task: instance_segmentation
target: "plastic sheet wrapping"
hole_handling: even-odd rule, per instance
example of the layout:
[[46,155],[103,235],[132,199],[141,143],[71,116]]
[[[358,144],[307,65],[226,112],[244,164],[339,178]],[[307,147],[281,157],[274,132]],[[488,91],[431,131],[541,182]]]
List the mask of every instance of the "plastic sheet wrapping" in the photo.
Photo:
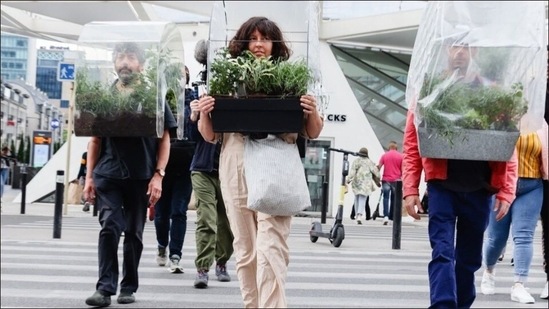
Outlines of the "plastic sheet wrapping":
[[[112,59],[100,61],[86,58],[79,60],[76,65],[75,124],[75,135],[80,136],[114,136],[123,137],[152,136],[161,137],[164,130],[164,107],[169,106],[176,117],[178,125],[177,138],[183,139],[183,131],[185,83],[183,42],[180,31],[174,23],[164,22],[92,22],[84,26],[78,41],[79,45],[112,52]],[[121,60],[117,68],[115,58],[120,50],[131,52],[138,58],[139,68],[130,72]],[[120,83],[129,85],[121,88]]]
[[409,108],[414,108],[416,128],[423,127],[432,129],[438,134],[446,135],[449,131],[463,129],[531,132],[541,128],[543,118],[547,63],[547,33],[545,23],[544,2],[524,1],[495,2],[489,1],[434,1],[428,3],[416,37],[408,78],[406,98]]
[[547,36],[543,2],[434,1],[428,3],[416,37],[408,78],[406,97],[409,108],[415,112],[414,123],[418,132],[420,154],[424,157],[476,160],[505,161],[510,158],[520,132],[530,132],[542,128],[547,64]]
[[[218,1],[214,3],[211,16],[208,53],[208,70],[219,50],[228,46],[230,41],[235,35],[241,25],[250,18],[254,16],[263,16],[275,22],[280,28],[286,43],[292,52],[289,61],[305,60],[313,76],[313,81],[308,86],[308,92],[317,96],[319,109],[322,113],[326,109],[328,99],[321,83],[321,77],[318,32],[320,13],[320,5],[318,1],[262,1],[258,2],[242,1]],[[208,71],[208,86],[211,75]]]

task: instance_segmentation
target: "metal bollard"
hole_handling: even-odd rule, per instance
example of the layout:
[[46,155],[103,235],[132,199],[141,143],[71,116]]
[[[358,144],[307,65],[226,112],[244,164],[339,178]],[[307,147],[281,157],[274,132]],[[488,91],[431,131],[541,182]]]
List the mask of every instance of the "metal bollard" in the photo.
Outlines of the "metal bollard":
[[402,181],[398,180],[400,181],[390,184],[393,185],[395,190],[394,189],[395,194],[394,194],[392,202],[393,216],[393,230],[392,245],[392,249],[401,249],[401,233],[402,211]]
[[26,208],[26,195],[27,175],[27,164],[21,164],[20,166],[21,180],[21,197],[20,214],[25,214]]
[[54,214],[53,238],[57,238],[57,239],[61,238],[62,216],[63,205],[64,185],[64,170],[57,170],[56,181],[55,203]]

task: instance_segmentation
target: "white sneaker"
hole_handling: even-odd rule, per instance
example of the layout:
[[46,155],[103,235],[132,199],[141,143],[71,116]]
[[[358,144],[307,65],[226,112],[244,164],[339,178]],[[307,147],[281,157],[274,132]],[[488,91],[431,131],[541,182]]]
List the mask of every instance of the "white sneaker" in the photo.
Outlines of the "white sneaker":
[[485,295],[491,295],[495,294],[495,270],[493,270],[490,274],[486,269],[483,274],[482,280],[481,283],[481,292]]
[[389,220],[387,216],[385,216],[383,221],[383,225],[388,225]]
[[356,221],[358,225],[361,225],[362,223],[362,214],[358,214],[356,217]]
[[517,302],[525,304],[534,304],[535,300],[534,299],[526,289],[522,283],[515,283],[512,288],[511,293],[511,300]]
[[547,299],[549,298],[548,285],[549,282],[546,282],[545,286],[541,293],[540,294],[540,298],[543,299]]
[[184,273],[183,268],[179,263],[180,263],[180,259],[178,255],[175,254],[171,256],[170,261],[170,272],[173,273]]
[[165,266],[167,263],[167,257],[166,248],[158,248],[156,257],[156,261],[159,267],[160,266]]

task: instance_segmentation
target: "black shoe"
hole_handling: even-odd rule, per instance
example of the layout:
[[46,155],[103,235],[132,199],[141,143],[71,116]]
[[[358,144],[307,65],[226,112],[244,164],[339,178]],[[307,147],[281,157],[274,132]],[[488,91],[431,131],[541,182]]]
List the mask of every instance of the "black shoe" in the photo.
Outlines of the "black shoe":
[[123,292],[121,291],[117,299],[117,302],[120,304],[129,304],[135,302],[135,297],[132,292]]
[[89,212],[90,208],[90,204],[87,202],[86,201],[85,205],[84,205],[82,210],[85,212]]
[[207,288],[208,284],[208,272],[204,270],[198,270],[196,277],[195,276],[194,287],[197,288],[202,289]]
[[106,307],[110,305],[111,303],[111,297],[104,292],[99,290],[96,290],[94,294],[86,299],[86,304],[90,306],[97,307]]

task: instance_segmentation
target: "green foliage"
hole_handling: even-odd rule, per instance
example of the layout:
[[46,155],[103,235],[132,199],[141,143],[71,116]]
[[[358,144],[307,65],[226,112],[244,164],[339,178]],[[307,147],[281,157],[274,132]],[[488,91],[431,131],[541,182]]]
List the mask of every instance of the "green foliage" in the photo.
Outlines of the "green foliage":
[[[132,85],[133,91],[128,94],[122,93],[117,90],[115,85],[111,85],[97,81],[90,81],[90,72],[88,68],[82,68],[77,71],[76,78],[76,108],[81,111],[85,112],[89,112],[97,116],[108,118],[114,118],[121,114],[128,112],[135,113],[141,113],[155,117],[157,108],[157,100],[160,96],[158,82],[165,82],[167,86],[172,92],[177,93],[181,92],[180,80],[182,76],[182,65],[179,63],[170,63],[172,58],[168,49],[159,54],[153,51],[147,51],[146,56],[149,65],[145,71],[141,73],[136,73],[136,82]],[[174,94],[168,102],[175,106]],[[157,71],[164,72],[164,74],[159,81]]]
[[239,87],[243,87],[246,95],[259,94],[284,97],[289,96],[299,96],[306,93],[308,85],[312,78],[312,75],[305,61],[301,60],[293,62],[288,61],[278,62],[273,61],[270,57],[255,57],[250,51],[246,51],[241,55],[233,59],[225,47],[218,53],[216,58],[211,65],[211,76],[209,87],[209,91],[211,95],[232,95],[243,93]]
[[54,143],[53,154],[54,154],[60,149],[62,145],[61,142],[57,141],[55,142]]
[[177,98],[184,90],[181,86],[185,84],[183,73],[184,69],[181,63],[174,61],[175,57],[171,56],[171,50],[167,49],[160,52],[159,54],[152,51],[147,51],[147,57],[151,64],[147,71],[147,80],[157,80],[157,72],[164,72],[162,77],[165,81],[167,88],[165,98],[173,114],[177,112]]
[[24,158],[24,153],[25,141],[22,134],[21,136],[20,134],[19,139],[17,154],[17,158],[18,162],[23,162]]
[[493,81],[500,82],[507,67],[510,62],[511,48],[506,48],[497,47],[493,48],[483,48],[479,49],[479,53],[477,57],[477,61],[480,68],[481,75]]
[[[439,134],[446,137],[451,141],[454,134],[460,129],[511,131],[518,131],[517,125],[521,118],[527,111],[528,103],[523,96],[523,87],[521,83],[515,83],[508,89],[495,86],[480,86],[474,87],[469,84],[459,82],[449,85],[444,85],[445,81],[439,76],[432,78],[426,77],[420,93],[420,112],[423,116],[425,126],[434,129]],[[435,97],[426,99],[430,95]]]
[[11,139],[10,144],[10,155],[12,155],[16,154],[16,149],[14,139]]
[[22,161],[24,163],[29,164],[30,160],[31,146],[31,141],[30,136],[26,136],[25,139],[25,146],[24,157]]

